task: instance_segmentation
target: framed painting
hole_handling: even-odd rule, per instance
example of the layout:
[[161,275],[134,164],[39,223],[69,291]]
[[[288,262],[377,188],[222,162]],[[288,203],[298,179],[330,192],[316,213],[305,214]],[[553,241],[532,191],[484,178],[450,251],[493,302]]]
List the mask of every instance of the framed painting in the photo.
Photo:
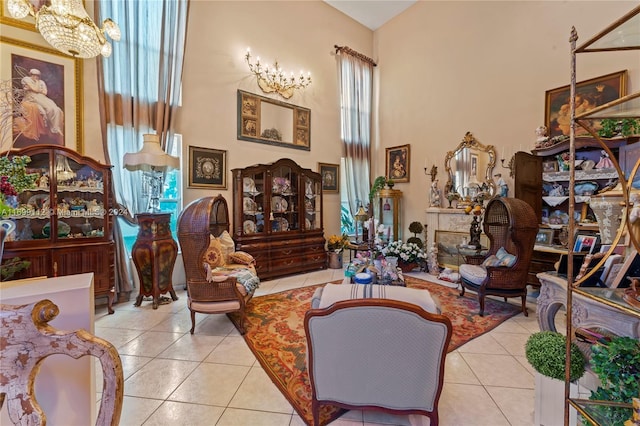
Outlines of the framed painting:
[[339,164],[318,163],[318,171],[322,177],[322,188],[323,192],[334,193],[338,193],[339,191],[340,180],[339,171]]
[[0,36],[0,81],[11,82],[13,113],[5,119],[12,122],[0,122],[1,127],[12,130],[1,132],[1,149],[6,150],[12,147],[21,148],[37,144],[55,144],[75,149],[79,154],[83,152],[82,137],[82,60],[62,54],[56,50]]
[[548,246],[552,245],[554,233],[554,229],[540,229],[538,232],[536,239],[536,244],[544,245]]
[[546,161],[542,163],[543,172],[547,173],[550,172],[556,172],[559,170],[559,166],[557,161]]
[[199,147],[189,146],[189,175],[188,188],[227,189],[227,172],[226,151]]
[[472,153],[470,156],[470,177],[477,179],[478,163],[478,155]]
[[386,178],[396,183],[410,182],[410,144],[399,146],[386,148]]
[[[575,111],[576,115],[584,113],[596,107],[626,95],[627,69],[588,80],[576,83],[576,102]],[[570,129],[570,85],[560,87],[546,91],[545,102],[545,124],[548,130],[549,137],[559,136],[563,135],[568,137]],[[576,136],[588,135],[587,131],[576,125]],[[595,123],[596,130],[599,127]]]
[[[466,244],[470,237],[469,232],[437,230],[435,232],[435,242],[438,249],[437,256],[439,267],[449,268],[457,270],[460,264],[464,263],[464,257],[459,251],[458,246],[462,244]],[[489,247],[489,238],[483,233],[480,238],[481,244],[484,247]]]

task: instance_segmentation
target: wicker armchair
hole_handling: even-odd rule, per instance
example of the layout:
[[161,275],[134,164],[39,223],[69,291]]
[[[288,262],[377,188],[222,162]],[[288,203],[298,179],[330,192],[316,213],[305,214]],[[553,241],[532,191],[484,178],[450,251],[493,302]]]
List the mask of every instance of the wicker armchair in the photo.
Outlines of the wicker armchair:
[[512,266],[488,266],[464,264],[460,265],[460,272],[462,284],[461,297],[467,289],[477,292],[480,306],[480,316],[484,314],[485,296],[492,295],[504,297],[505,301],[509,297],[521,297],[523,314],[528,317],[526,304],[528,267],[531,261],[538,229],[537,217],[532,207],[524,201],[513,198],[495,198],[490,200],[485,210],[483,228],[490,242],[490,247],[486,256],[496,255],[500,248],[504,248],[508,253],[514,255],[516,259]]
[[178,221],[178,239],[181,247],[187,285],[188,299],[188,307],[190,311],[192,326],[189,333],[193,334],[195,329],[195,313],[213,314],[229,313],[239,311],[241,318],[239,328],[240,332],[244,335],[245,306],[254,294],[246,291],[243,285],[239,284],[235,277],[217,276],[210,277],[202,258],[210,245],[210,236],[218,237],[224,230],[229,231],[229,217],[227,204],[222,194],[215,197],[204,197],[190,203],[180,214]]

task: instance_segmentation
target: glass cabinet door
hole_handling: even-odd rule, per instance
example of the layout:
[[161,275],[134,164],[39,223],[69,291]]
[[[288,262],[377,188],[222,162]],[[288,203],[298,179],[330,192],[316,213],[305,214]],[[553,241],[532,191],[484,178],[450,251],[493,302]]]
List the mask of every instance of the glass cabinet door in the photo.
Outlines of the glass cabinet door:
[[243,177],[243,200],[242,207],[243,233],[246,235],[265,232],[265,220],[264,216],[265,206],[265,172],[256,172],[254,173],[248,172]]
[[8,206],[14,208],[4,217],[11,220],[17,225],[13,237],[14,241],[27,241],[39,239],[49,239],[50,220],[52,215],[50,188],[50,156],[47,152],[30,155],[31,160],[26,167],[26,173],[37,175],[34,184],[31,188],[18,192],[15,197],[8,197]]
[[272,232],[283,232],[300,229],[298,201],[298,174],[286,165],[273,170],[272,175],[271,199],[270,201],[271,213],[269,218]]
[[105,206],[104,185],[104,177],[101,170],[97,170],[85,164],[79,163],[64,155],[55,154],[54,171],[57,187],[55,206],[58,219],[56,225],[56,237],[60,239],[104,237],[105,221],[108,214],[108,206]]
[[321,186],[320,181],[305,177],[305,195],[304,199],[305,219],[305,230],[321,229],[321,207],[320,203],[321,191]]

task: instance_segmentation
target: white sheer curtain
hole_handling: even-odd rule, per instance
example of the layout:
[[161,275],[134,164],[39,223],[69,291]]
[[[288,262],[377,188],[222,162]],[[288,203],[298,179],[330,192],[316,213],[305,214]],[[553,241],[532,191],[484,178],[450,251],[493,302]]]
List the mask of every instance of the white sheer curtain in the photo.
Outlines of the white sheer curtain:
[[[137,1],[101,0],[96,8],[97,22],[103,21],[99,17],[110,17],[121,27],[122,39],[113,43],[112,57],[98,60],[98,78],[99,96],[102,101],[101,108],[102,139],[106,162],[113,165],[113,196],[116,202],[133,214],[146,210],[147,199],[142,196],[142,172],[130,172],[123,168],[124,153],[140,151],[144,133],[157,133],[164,149],[170,153],[174,139],[174,116],[179,105],[186,36],[189,0]],[[126,266],[128,263],[118,221],[114,219],[114,233],[118,270],[116,284],[116,292],[129,292],[132,288]]]
[[340,93],[341,117],[341,134],[345,155],[344,161],[347,192],[346,196],[353,217],[360,203],[366,208],[369,201],[370,175],[370,149],[372,110],[373,64],[360,58],[340,50],[337,55],[339,70],[338,77]]

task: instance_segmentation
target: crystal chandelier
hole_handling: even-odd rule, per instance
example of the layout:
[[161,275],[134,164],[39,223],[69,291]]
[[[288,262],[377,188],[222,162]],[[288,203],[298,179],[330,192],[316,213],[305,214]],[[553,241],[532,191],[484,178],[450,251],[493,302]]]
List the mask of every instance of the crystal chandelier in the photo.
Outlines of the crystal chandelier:
[[311,82],[310,71],[305,75],[301,70],[299,77],[295,77],[293,71],[288,78],[286,72],[280,67],[277,60],[271,68],[268,66],[263,67],[260,63],[260,58],[257,56],[255,64],[251,62],[251,58],[250,49],[248,48],[245,57],[247,63],[250,71],[256,75],[259,87],[266,93],[276,92],[288,100],[293,94],[295,89],[301,89],[307,87]]
[[121,33],[117,24],[109,18],[104,21],[102,28],[98,28],[83,7],[82,0],[51,0],[49,5],[42,5],[37,11],[29,0],[8,0],[7,7],[10,14],[13,18],[21,19],[30,15],[34,17],[36,28],[50,45],[62,52],[75,57],[86,58],[92,58],[100,54],[106,57],[110,56],[112,51],[111,43],[107,40],[105,34],[115,41],[120,40]]

